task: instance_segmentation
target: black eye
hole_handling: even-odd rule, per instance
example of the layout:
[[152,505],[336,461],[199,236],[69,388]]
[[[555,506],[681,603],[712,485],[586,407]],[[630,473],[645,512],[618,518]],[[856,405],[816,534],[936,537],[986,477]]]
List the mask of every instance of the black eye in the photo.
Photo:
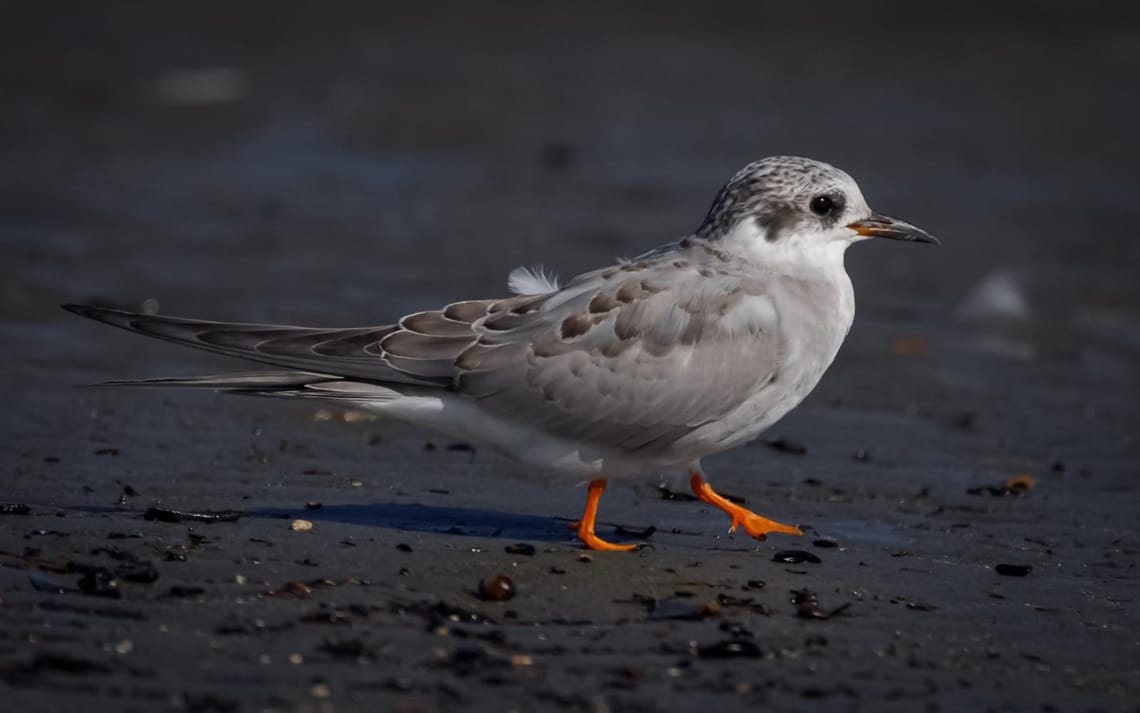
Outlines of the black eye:
[[836,206],[834,199],[828,195],[820,195],[813,197],[810,203],[810,208],[813,213],[820,216],[825,216],[832,212]]

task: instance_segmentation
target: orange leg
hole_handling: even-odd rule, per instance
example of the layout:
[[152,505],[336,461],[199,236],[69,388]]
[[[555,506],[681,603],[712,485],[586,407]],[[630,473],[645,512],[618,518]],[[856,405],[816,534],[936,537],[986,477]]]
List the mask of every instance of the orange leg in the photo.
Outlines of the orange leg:
[[578,537],[588,549],[607,551],[627,551],[637,549],[637,544],[613,544],[605,541],[595,535],[595,525],[598,503],[607,483],[607,479],[601,478],[593,480],[589,483],[587,503],[581,519],[571,525],[576,529]]
[[697,470],[690,470],[690,485],[693,493],[702,501],[714,506],[728,514],[731,519],[730,532],[734,532],[739,524],[748,535],[761,540],[766,539],[767,533],[774,532],[796,535],[802,535],[802,531],[796,527],[782,524],[760,516],[741,506],[735,504],[716,493]]

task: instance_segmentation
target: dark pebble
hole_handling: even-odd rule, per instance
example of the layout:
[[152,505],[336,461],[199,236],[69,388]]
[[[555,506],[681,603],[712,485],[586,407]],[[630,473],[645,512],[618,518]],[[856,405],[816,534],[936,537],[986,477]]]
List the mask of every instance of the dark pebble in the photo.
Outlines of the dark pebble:
[[112,598],[120,598],[121,594],[117,580],[109,571],[99,568],[88,571],[82,575],[78,582],[78,588],[85,594],[93,596]]
[[1007,576],[1020,577],[1024,577],[1031,573],[1033,567],[1026,565],[1018,565],[1002,563],[995,566],[995,571],[999,574]]
[[813,546],[820,548],[838,548],[838,542],[834,539],[825,537],[813,540]]
[[509,545],[504,548],[506,553],[518,555],[531,556],[536,555],[536,549],[534,546],[527,543],[518,543]]
[[516,592],[515,586],[510,578],[504,575],[498,575],[484,579],[480,582],[479,589],[479,597],[485,601],[506,601],[511,599],[515,596]]
[[816,555],[807,551],[797,550],[777,551],[773,556],[773,561],[788,564],[793,564],[810,563],[819,564],[823,561]]
[[762,655],[758,646],[750,641],[729,640],[699,647],[697,653],[700,658],[713,659],[744,658],[757,658]]
[[413,548],[406,543],[401,543],[396,546],[396,549],[399,551],[409,553],[413,552]]

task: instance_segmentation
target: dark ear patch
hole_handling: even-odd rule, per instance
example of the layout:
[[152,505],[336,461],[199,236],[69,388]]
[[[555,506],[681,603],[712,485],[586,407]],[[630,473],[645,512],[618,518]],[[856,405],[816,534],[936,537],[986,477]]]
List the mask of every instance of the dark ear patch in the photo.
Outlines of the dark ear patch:
[[821,220],[825,228],[831,229],[836,225],[846,209],[847,202],[846,197],[842,192],[837,191],[829,195],[832,204],[832,208]]
[[785,205],[776,205],[766,211],[758,214],[756,218],[757,224],[765,231],[765,237],[768,242],[776,242],[785,236],[793,227],[797,217],[794,209]]

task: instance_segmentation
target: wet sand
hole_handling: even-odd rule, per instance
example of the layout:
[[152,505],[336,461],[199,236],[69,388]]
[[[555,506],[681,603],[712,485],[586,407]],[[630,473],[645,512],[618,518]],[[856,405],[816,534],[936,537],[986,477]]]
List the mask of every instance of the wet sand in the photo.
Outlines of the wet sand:
[[[1,66],[0,331],[4,340],[3,503],[28,506],[0,514],[0,686],[11,710],[327,711],[808,709],[819,710],[1136,710],[1140,681],[1136,602],[1140,497],[1140,290],[1135,209],[1137,26],[1126,14],[1013,6],[987,15],[964,6],[904,18],[886,6],[801,12],[706,2],[699,12],[657,4],[615,14],[451,7],[417,16],[282,10],[267,18],[244,11],[44,11],[5,23]],[[859,306],[855,326],[837,361],[806,403],[757,442],[706,463],[716,485],[769,517],[808,525],[805,538],[727,536],[724,516],[684,498],[666,498],[653,478],[605,493],[601,534],[623,540],[654,527],[639,553],[583,555],[568,533],[585,492],[535,476],[472,446],[385,421],[350,419],[315,406],[196,393],[74,388],[107,378],[219,372],[244,365],[86,323],[58,310],[60,302],[90,301],[206,318],[339,325],[371,324],[454,299],[502,294],[511,267],[541,262],[567,276],[691,231],[720,183],[745,161],[772,153],[808,154],[850,170],[875,208],[910,219],[943,239],[943,247],[861,244],[848,254]],[[503,574],[513,581],[513,599],[484,601],[479,582]],[[179,521],[162,510],[230,513],[219,522]],[[999,486],[1018,474],[1033,476],[1034,488],[1007,493]],[[777,561],[790,549],[820,561]]]

